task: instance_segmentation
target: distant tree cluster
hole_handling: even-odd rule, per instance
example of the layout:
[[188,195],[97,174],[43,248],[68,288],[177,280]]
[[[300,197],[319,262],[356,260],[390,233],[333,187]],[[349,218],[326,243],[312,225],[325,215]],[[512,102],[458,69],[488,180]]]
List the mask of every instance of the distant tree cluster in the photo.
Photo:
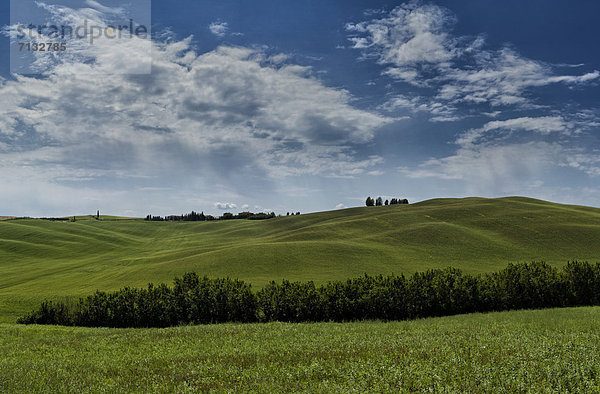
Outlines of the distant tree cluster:
[[300,212],[296,212],[294,215],[294,212],[287,212],[287,215],[285,216],[289,216],[300,215]]
[[262,213],[242,212],[236,215],[228,212],[219,217],[215,217],[210,215],[206,215],[202,212],[199,214],[193,211],[188,214],[164,216],[166,217],[148,215],[145,219],[147,221],[205,221],[224,220],[237,219],[260,220],[273,218],[276,216],[274,212],[268,213]]
[[390,205],[405,204],[409,204],[409,201],[406,199],[400,199],[392,198],[391,200],[387,200],[383,201],[382,197],[378,197],[375,200],[369,196],[366,200],[366,205],[367,207],[374,206]]
[[479,312],[574,306],[600,305],[600,263],[593,265],[586,262],[571,262],[561,269],[555,269],[542,261],[528,264],[511,264],[499,272],[474,276],[453,268],[439,269],[416,273],[409,277],[399,276],[366,276],[342,281],[334,281],[318,287],[312,282],[271,282],[258,292],[254,292],[248,284],[238,280],[201,278],[193,272],[176,279],[173,287],[149,285],[147,289],[126,288],[112,293],[98,292],[81,300],[76,304],[44,302],[39,309],[20,319],[18,323],[119,327],[162,327],[185,324],[199,324],[229,322],[263,322],[350,321],[370,319],[399,320]]

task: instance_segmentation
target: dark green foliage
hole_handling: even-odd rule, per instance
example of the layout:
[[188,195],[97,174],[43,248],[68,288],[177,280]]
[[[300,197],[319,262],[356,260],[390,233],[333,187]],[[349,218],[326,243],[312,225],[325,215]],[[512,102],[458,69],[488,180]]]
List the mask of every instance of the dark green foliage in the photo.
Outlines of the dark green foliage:
[[260,321],[284,321],[289,322],[312,321],[318,321],[327,320],[324,313],[322,296],[320,291],[318,291],[313,282],[304,283],[300,282],[290,282],[285,280],[280,284],[272,282],[259,291],[257,296],[258,300],[258,309],[257,313]]
[[236,216],[232,213],[226,212],[218,219],[223,220],[228,220],[236,218],[234,217]]
[[331,282],[321,288],[325,304],[326,320],[345,321],[368,319],[401,320],[408,318],[406,303],[407,305],[406,279],[402,276],[366,276],[348,280],[344,282]]
[[258,220],[274,218],[276,216],[274,212],[268,213],[262,213],[242,212],[236,215],[232,213],[224,213],[221,217],[217,218],[210,215],[206,215],[202,212],[199,214],[193,211],[188,214],[164,216],[166,217],[148,215],[145,219],[147,221],[193,221],[191,222],[200,221],[227,220],[234,219],[241,219]]
[[374,199],[369,196],[370,197],[367,197],[366,201],[366,205],[367,207],[374,206],[375,204],[375,203]]
[[276,216],[274,212],[270,212],[272,213],[255,213],[246,218],[249,220],[261,220],[274,218]]
[[383,204],[383,202],[382,197],[378,197],[375,201],[375,205],[378,206],[382,206]]
[[573,305],[600,305],[600,265],[593,266],[587,263],[577,262],[569,262],[563,269],[564,274],[568,288],[566,289],[569,296],[568,304]]
[[97,292],[93,295],[80,299],[76,307],[70,307],[65,303],[44,302],[38,310],[20,319],[18,323],[29,324],[51,324],[96,327],[164,327],[190,323],[201,324],[229,322],[252,322],[256,320],[256,296],[249,285],[237,280],[200,278],[194,273],[189,273],[180,278],[176,278],[174,287],[170,288],[164,284],[157,286],[150,284],[147,289],[139,289],[125,288],[113,293]]
[[113,293],[97,292],[93,295],[80,299],[78,304],[44,302],[39,309],[20,319],[18,323],[121,327],[164,327],[183,324],[204,324],[230,322],[276,321],[295,322],[315,321],[400,320],[478,312],[600,304],[600,264],[592,265],[586,262],[572,262],[559,270],[543,262],[536,262],[528,264],[510,264],[500,272],[476,276],[468,275],[455,268],[437,269],[413,274],[409,279],[402,276],[365,276],[344,281],[333,281],[317,288],[313,282],[272,282],[256,293],[251,290],[251,286],[239,280],[200,278],[195,272],[176,279],[172,288],[163,284],[142,289],[125,288]]
[[27,315],[18,319],[16,323],[23,324],[35,324],[58,325],[73,325],[72,312],[69,305],[63,302],[55,303],[48,301],[44,301],[38,310],[34,311]]
[[239,280],[199,278],[196,273],[189,273],[180,278],[176,278],[173,292],[173,301],[175,308],[175,315],[179,323],[185,324],[190,323],[198,324],[219,323],[231,321],[242,322],[255,322],[256,296],[251,290],[250,286]]
[[573,287],[568,282],[569,278],[563,269],[562,273],[544,262],[527,264],[511,264],[505,269],[497,273],[488,274],[481,280],[480,289],[482,293],[482,305],[487,310],[505,310],[535,308],[557,307],[569,305],[569,300],[574,298],[568,294],[568,288]]
[[248,211],[246,211],[238,213],[237,218],[240,219],[247,219],[253,215],[254,215],[253,213]]
[[462,313],[482,311],[477,283],[479,278],[468,275],[463,275],[459,269],[448,268],[444,270],[433,270],[414,274],[409,283],[408,291],[409,297],[409,306],[408,313],[411,318],[452,315]]

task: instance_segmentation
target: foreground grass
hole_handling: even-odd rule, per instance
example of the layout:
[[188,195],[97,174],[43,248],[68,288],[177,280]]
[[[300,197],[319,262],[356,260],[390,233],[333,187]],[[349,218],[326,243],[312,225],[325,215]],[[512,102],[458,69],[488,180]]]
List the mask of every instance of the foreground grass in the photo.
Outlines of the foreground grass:
[[263,392],[300,391],[349,392],[382,391],[470,391],[597,392],[600,388],[600,308],[574,308],[537,311],[524,311],[469,315],[404,322],[384,323],[380,322],[297,324],[272,323],[268,324],[193,326],[164,329],[94,329],[32,326],[0,325],[0,391],[13,392],[163,392],[215,390],[220,391],[253,390]]
[[168,223],[125,220],[102,216],[100,220],[81,216],[74,222],[53,222],[38,220],[16,220],[0,221],[0,322],[12,322],[47,298],[58,300],[88,295],[97,290],[111,291],[126,286],[143,287],[150,283],[171,282],[174,277],[193,271],[212,277],[235,277],[260,288],[271,280],[314,280],[317,284],[369,274],[408,274],[433,268],[456,267],[468,273],[499,271],[511,262],[545,261],[554,265],[562,265],[571,260],[597,262],[600,256],[600,209],[563,205],[523,198],[482,199],[482,198],[429,200],[418,204],[349,209],[258,221],[238,220],[203,223]]

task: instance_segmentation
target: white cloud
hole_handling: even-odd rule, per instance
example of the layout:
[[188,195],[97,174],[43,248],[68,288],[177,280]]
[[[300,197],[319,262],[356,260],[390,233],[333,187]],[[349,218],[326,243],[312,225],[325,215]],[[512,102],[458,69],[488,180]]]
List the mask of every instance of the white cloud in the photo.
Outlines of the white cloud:
[[576,169],[584,172],[590,176],[596,177],[600,177],[600,151],[595,151],[592,153],[576,152],[572,152],[567,156],[562,158],[560,165],[564,167],[568,167]]
[[[466,131],[458,135],[454,143],[459,146],[454,154],[440,158],[432,158],[412,168],[406,167],[399,168],[400,172],[410,178],[435,178],[462,182],[465,195],[499,195],[524,194],[543,184],[541,179],[545,179],[558,167],[566,167],[584,172],[590,176],[600,176],[600,155],[596,152],[590,152],[584,147],[577,147],[575,131],[590,131],[596,126],[592,119],[566,119],[559,116],[547,117],[525,117],[488,122],[483,127]],[[568,139],[569,143],[564,144],[564,138]]]
[[224,37],[228,31],[229,30],[228,23],[226,22],[214,22],[209,25],[209,30],[210,30],[212,34],[216,35],[218,37]]
[[95,9],[105,14],[122,14],[124,13],[124,9],[119,7],[118,8],[114,8],[105,6],[98,2],[93,0],[85,0],[85,3]]
[[229,203],[217,202],[213,205],[218,209],[223,210],[230,210],[237,209],[237,205],[234,203]]
[[493,145],[484,145],[467,148],[460,148],[454,155],[439,159],[429,159],[415,169],[402,168],[401,172],[412,178],[434,177],[442,179],[467,180],[472,184],[498,192],[505,185],[511,183],[513,179],[518,179],[534,174],[538,175],[561,151],[560,146],[542,142],[530,142],[519,144]]
[[431,115],[430,120],[434,122],[456,121],[461,119],[462,117],[458,115],[454,106],[444,103],[426,99],[423,97],[410,97],[399,95],[390,99],[379,108],[391,112],[403,109],[407,110],[413,113],[425,112]]
[[[432,88],[434,92],[431,99],[420,98],[420,105],[440,105],[453,113],[458,104],[480,105],[484,104],[493,107],[536,106],[527,93],[532,88],[560,83],[572,85],[581,85],[598,80],[600,72],[596,71],[577,76],[555,74],[555,66],[526,58],[509,47],[493,50],[485,48],[484,37],[463,37],[453,35],[451,30],[457,18],[445,8],[413,1],[395,8],[385,17],[345,25],[354,48],[361,50],[366,58],[374,58],[378,63],[387,67],[383,74],[395,79],[420,87]],[[439,121],[456,119],[455,115],[441,115],[432,114]],[[431,100],[430,104],[422,102]]]
[[393,64],[399,67],[413,67],[424,63],[439,64],[450,60],[454,57],[453,40],[447,33],[447,26],[455,20],[450,12],[443,8],[431,5],[420,6],[416,1],[396,8],[385,18],[354,24],[346,24],[346,30],[356,34],[349,38],[355,49],[373,49],[379,64]]
[[[592,154],[578,153],[580,149],[569,148],[557,143],[535,142],[499,144],[488,144],[467,148],[461,148],[453,155],[438,159],[431,159],[414,168],[403,167],[399,169],[402,174],[414,179],[433,178],[461,183],[463,195],[497,196],[502,195],[539,195],[539,189],[545,182],[541,179],[545,179],[555,171],[554,166],[569,168],[581,171],[592,177],[600,177],[600,160],[598,155]],[[550,193],[553,189],[547,189],[544,193]],[[577,201],[576,197],[570,201]],[[588,196],[579,196],[583,198]]]
[[520,130],[533,131],[543,134],[547,134],[555,132],[571,130],[574,126],[572,123],[566,122],[561,116],[547,116],[545,117],[525,117],[510,119],[502,121],[492,121],[484,125],[483,130],[488,131],[496,129]]
[[[0,80],[0,175],[6,184],[18,184],[27,168],[27,181],[33,184],[60,184],[63,190],[93,188],[116,182],[123,188],[160,186],[198,190],[213,189],[215,183],[221,184],[221,193],[236,194],[235,190],[264,189],[272,179],[297,175],[322,175],[336,177],[350,177],[365,173],[383,160],[378,156],[357,159],[354,147],[371,141],[378,128],[393,121],[388,118],[352,107],[352,95],[345,90],[327,87],[314,76],[310,68],[284,63],[284,56],[267,56],[260,51],[241,47],[220,47],[205,54],[195,54],[189,38],[181,41],[152,42],[152,75],[133,75],[137,67],[135,54],[145,43],[135,40],[105,42],[100,40],[92,46],[80,48],[81,57],[63,57],[43,77],[34,78],[16,75],[14,80]],[[0,196],[0,205],[11,204],[5,192]],[[70,10],[71,17],[80,16],[77,11]],[[77,179],[81,185],[71,185]]]
[[477,67],[463,68],[458,64],[453,67],[445,69],[442,74],[436,77],[440,84],[438,98],[455,103],[489,104],[494,107],[505,106],[526,105],[534,108],[535,104],[525,94],[532,88],[558,83],[573,84],[582,84],[593,81],[600,76],[597,71],[579,76],[556,76],[551,65],[525,58],[509,48],[504,48],[498,51],[479,50],[470,54]]
[[339,203],[334,207],[337,209],[341,209],[345,208],[345,205],[343,203]]
[[543,135],[547,135],[551,133],[559,132],[565,135],[569,135],[578,127],[578,123],[573,121],[566,121],[563,117],[557,116],[546,116],[544,117],[526,117],[516,118],[498,121],[493,121],[486,123],[483,127],[462,133],[456,141],[456,143],[462,146],[470,145],[479,142],[481,138],[491,131],[499,130],[510,131],[528,131],[538,133]]
[[[426,113],[431,121],[455,121],[466,117],[484,115],[495,119],[475,128],[459,133],[453,142],[457,147],[455,153],[439,158],[431,158],[414,167],[403,167],[399,170],[410,178],[434,178],[456,182],[465,186],[464,194],[479,194],[483,195],[523,193],[537,185],[559,166],[579,170],[591,176],[599,175],[600,159],[585,146],[578,148],[577,137],[596,130],[598,126],[597,115],[585,111],[570,115],[563,108],[552,111],[546,116],[531,116],[532,109],[540,109],[531,93],[534,88],[554,84],[581,85],[593,83],[600,77],[600,72],[596,71],[577,76],[556,74],[557,66],[526,58],[508,46],[495,50],[487,48],[484,37],[462,37],[453,35],[451,29],[456,20],[453,14],[445,8],[414,1],[397,7],[383,17],[345,26],[354,48],[362,51],[364,59],[372,58],[387,68],[381,74],[417,87],[406,87],[402,94],[392,95],[380,109],[392,112]],[[506,108],[514,114],[525,109],[529,110],[527,115],[504,119],[500,118]]]
[[600,71],[596,71],[579,76],[563,76],[549,77],[548,82],[556,83],[560,82],[573,83],[583,83],[595,80],[600,77]]

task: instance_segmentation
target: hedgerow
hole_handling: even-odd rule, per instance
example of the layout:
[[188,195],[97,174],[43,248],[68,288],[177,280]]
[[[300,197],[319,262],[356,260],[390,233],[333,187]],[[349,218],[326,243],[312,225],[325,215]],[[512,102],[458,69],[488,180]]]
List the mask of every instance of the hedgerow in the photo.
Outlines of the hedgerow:
[[19,319],[18,323],[98,327],[163,327],[188,324],[204,324],[230,322],[266,322],[273,321],[296,322],[379,320],[400,320],[478,312],[591,305],[600,305],[600,264],[573,261],[559,270],[543,262],[511,264],[499,272],[473,276],[454,268],[439,269],[416,273],[410,276],[366,276],[340,281],[333,281],[317,287],[313,282],[271,282],[255,293],[250,285],[239,280],[202,278],[192,272],[175,279],[173,286],[149,284],[145,289],[125,288],[115,292],[97,292],[74,303],[44,301],[38,309]]

